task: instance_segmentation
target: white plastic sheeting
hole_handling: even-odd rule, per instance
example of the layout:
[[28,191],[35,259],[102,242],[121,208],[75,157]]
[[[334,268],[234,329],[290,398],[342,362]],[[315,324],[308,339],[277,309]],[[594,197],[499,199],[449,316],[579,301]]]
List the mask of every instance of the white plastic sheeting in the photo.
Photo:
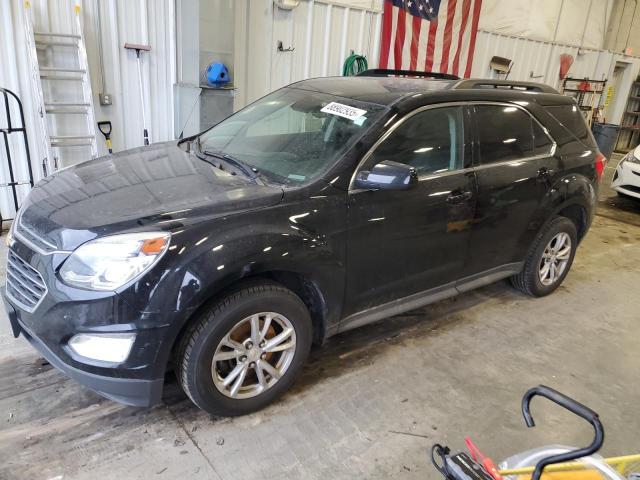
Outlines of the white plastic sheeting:
[[606,29],[610,19],[614,0],[539,0],[535,1],[527,0],[483,0],[482,10],[479,25],[480,29],[508,35],[512,35],[544,41],[556,41],[560,43],[599,49],[604,47]]
[[[93,93],[96,120],[110,120],[113,124],[112,140],[116,151],[142,145],[142,116],[135,53],[123,49],[124,42],[152,45],[151,52],[143,54],[143,77],[147,118],[152,142],[173,139],[173,85],[175,81],[175,21],[174,0],[33,0],[35,31],[72,32],[73,7],[77,2],[81,7]],[[42,177],[41,160],[44,155],[36,138],[35,109],[30,100],[30,90],[27,73],[23,7],[23,0],[2,0],[0,11],[0,86],[13,90],[23,100],[30,140],[32,161],[36,181]],[[100,107],[97,94],[102,91],[97,36],[98,3],[100,10],[105,87],[104,91],[112,95],[114,105]],[[62,167],[88,158],[88,149],[81,147],[69,147],[60,151]],[[10,190],[3,187],[0,191],[0,206],[4,218],[14,216]],[[15,145],[14,166],[22,178],[27,173],[24,152]],[[58,118],[56,128],[69,135],[74,119]],[[4,152],[0,152],[0,183],[5,183],[8,178]],[[103,137],[98,133],[99,153],[106,153]],[[74,90],[67,85],[66,90]]]
[[[302,79],[321,76],[340,75],[344,61],[352,51],[366,56],[371,67],[377,66],[381,26],[382,0],[337,1],[321,0],[302,0],[294,10],[284,10],[274,6],[272,1],[254,0],[238,0],[236,4],[235,54],[235,85],[237,89],[235,107],[237,109],[274,90],[288,84]],[[284,49],[294,49],[286,52],[277,52],[277,45],[280,40]]]
[[564,44],[541,41],[494,33],[480,30],[477,37],[472,76],[476,78],[504,78],[504,74],[498,74],[489,67],[490,59],[495,55],[511,59],[513,63],[508,79],[512,80],[533,81],[547,84],[560,90],[562,83],[559,77],[560,55],[566,53],[574,56],[574,62],[567,76],[577,78],[588,78],[594,80],[610,79],[616,63],[626,66],[625,73],[613,99],[614,104],[607,122],[619,124],[621,120],[629,90],[640,69],[640,58],[626,56],[603,50],[586,49]]

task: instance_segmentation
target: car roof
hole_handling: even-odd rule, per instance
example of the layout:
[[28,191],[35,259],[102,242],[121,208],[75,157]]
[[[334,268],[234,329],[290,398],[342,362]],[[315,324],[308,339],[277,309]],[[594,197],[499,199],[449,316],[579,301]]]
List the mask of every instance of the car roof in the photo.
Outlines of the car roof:
[[350,77],[328,77],[314,78],[298,82],[290,85],[295,88],[319,92],[370,103],[382,105],[390,105],[407,96],[427,91],[440,90],[447,88],[454,82],[450,80],[428,80],[412,78],[352,76]]
[[460,80],[415,78],[386,76],[353,76],[349,77],[321,77],[300,81],[290,86],[294,88],[318,92],[369,103],[389,106],[406,100],[415,105],[417,103],[425,104],[444,101],[477,101],[481,100],[496,101],[534,101],[541,105],[574,105],[574,100],[570,97],[562,95],[547,85],[528,82],[515,82],[487,79],[464,79]]

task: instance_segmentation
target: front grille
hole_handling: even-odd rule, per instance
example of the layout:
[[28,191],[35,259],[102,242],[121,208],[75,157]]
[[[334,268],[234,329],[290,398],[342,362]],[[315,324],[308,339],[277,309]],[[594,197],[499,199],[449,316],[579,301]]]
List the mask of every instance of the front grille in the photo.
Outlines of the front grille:
[[41,253],[47,254],[53,252],[57,249],[56,245],[44,239],[33,230],[23,224],[21,216],[18,219],[15,230],[15,234],[28,245],[29,245]]
[[39,272],[32,267],[18,256],[13,251],[9,250],[7,260],[7,274],[6,293],[10,300],[11,300],[27,312],[33,312],[37,307],[47,291],[46,286]]

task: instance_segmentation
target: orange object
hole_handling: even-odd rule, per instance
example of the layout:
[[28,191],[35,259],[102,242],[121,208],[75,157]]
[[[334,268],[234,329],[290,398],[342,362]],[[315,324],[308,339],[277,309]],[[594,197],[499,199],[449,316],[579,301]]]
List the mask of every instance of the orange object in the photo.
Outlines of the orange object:
[[589,82],[585,80],[586,81],[582,81],[578,86],[578,90],[585,92],[589,91],[591,87],[590,83]]
[[156,255],[162,252],[168,240],[164,237],[159,237],[155,238],[144,240],[140,251],[145,254],[150,255]]
[[560,79],[565,79],[574,61],[574,57],[569,54],[560,54],[560,64],[559,75]]
[[476,462],[480,463],[489,474],[496,480],[503,480],[503,477],[499,473],[497,468],[491,458],[485,456],[479,449],[472,441],[470,437],[466,437],[465,442],[470,453],[472,457]]

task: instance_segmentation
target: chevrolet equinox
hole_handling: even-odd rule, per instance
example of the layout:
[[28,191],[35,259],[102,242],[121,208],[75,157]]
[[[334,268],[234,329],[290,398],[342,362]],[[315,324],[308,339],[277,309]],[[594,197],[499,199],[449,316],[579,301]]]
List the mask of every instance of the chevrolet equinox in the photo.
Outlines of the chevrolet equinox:
[[29,194],[10,229],[4,300],[15,337],[21,334],[54,366],[101,395],[129,405],[148,406],[161,400],[165,372],[171,364],[185,393],[200,408],[217,415],[241,415],[262,408],[286,392],[301,371],[311,347],[333,335],[506,278],[523,293],[538,297],[552,293],[568,275],[577,247],[592,222],[598,185],[605,163],[575,101],[542,84],[484,80],[460,80],[447,75],[373,70],[355,77],[307,79],[275,91],[195,137],[130,150],[69,167],[43,179]]

